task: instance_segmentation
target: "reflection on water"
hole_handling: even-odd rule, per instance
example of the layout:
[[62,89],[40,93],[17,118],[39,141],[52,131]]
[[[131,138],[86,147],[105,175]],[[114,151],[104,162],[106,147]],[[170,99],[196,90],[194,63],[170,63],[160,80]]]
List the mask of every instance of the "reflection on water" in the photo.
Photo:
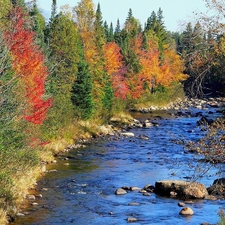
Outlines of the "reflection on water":
[[[131,131],[135,133],[135,138],[123,138],[119,140],[114,140],[112,136],[106,141],[101,141],[94,143],[83,149],[72,151],[58,158],[58,163],[53,165],[48,169],[56,169],[57,172],[47,173],[45,178],[39,182],[37,188],[39,193],[43,194],[43,199],[37,199],[39,206],[29,206],[23,210],[30,214],[18,219],[12,225],[58,225],[56,224],[99,225],[105,224],[112,225],[120,225],[127,224],[127,217],[134,217],[138,219],[137,224],[200,224],[203,222],[208,222],[214,224],[218,222],[218,216],[219,208],[225,206],[224,201],[218,201],[196,200],[190,207],[194,210],[195,214],[190,217],[183,217],[179,215],[180,208],[177,205],[179,200],[161,197],[154,194],[148,196],[144,196],[138,192],[131,192],[122,196],[116,196],[114,193],[117,188],[123,186],[132,186],[143,187],[147,184],[154,184],[156,180],[167,179],[184,179],[193,175],[197,166],[197,161],[199,157],[190,154],[186,154],[182,146],[175,143],[175,139],[185,138],[187,140],[191,140],[198,139],[202,134],[201,128],[196,127],[196,121],[200,118],[177,118],[163,114],[161,119],[157,118],[158,122],[160,126],[147,129],[134,129]],[[208,187],[214,179],[215,170],[208,172],[206,176],[200,180]],[[137,115],[136,116],[144,120],[152,116],[148,114]],[[148,136],[150,140],[143,140],[137,137],[144,134]],[[139,202],[140,206],[128,206],[132,202]],[[201,168],[205,168],[206,164],[201,164]]]

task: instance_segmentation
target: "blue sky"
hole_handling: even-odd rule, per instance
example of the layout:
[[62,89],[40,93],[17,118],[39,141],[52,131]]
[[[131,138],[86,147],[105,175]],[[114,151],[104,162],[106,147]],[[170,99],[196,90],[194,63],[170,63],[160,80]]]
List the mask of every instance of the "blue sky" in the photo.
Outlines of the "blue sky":
[[[129,8],[131,8],[133,12],[133,16],[138,19],[139,19],[142,25],[146,22],[152,11],[158,11],[159,7],[161,7],[163,11],[164,18],[165,24],[167,29],[171,31],[180,31],[184,26],[184,21],[193,21],[195,18],[195,14],[192,12],[201,12],[206,13],[207,11],[204,0],[92,0],[97,7],[98,1],[100,4],[103,17],[103,20],[106,20],[109,25],[112,21],[115,28],[117,19],[119,18],[121,26],[122,26],[127,16]],[[46,14],[50,14],[51,8],[52,0],[37,0],[39,8]],[[79,0],[57,0],[57,4],[58,10],[61,5],[68,4],[71,6],[76,6]]]

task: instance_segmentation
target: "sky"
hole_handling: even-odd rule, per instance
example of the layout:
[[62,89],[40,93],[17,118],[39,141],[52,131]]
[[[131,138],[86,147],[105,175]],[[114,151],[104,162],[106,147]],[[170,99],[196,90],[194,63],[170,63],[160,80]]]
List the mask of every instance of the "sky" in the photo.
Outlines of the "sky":
[[[196,19],[195,13],[200,12],[207,13],[207,11],[204,0],[93,0],[96,7],[99,2],[100,4],[103,18],[104,22],[106,20],[109,25],[112,21],[114,28],[116,25],[117,19],[119,19],[121,27],[122,27],[127,17],[129,8],[132,8],[133,16],[140,21],[143,26],[147,20],[150,16],[153,11],[157,12],[160,6],[163,11],[164,21],[167,30],[176,32],[177,31],[182,31],[185,27],[185,22],[190,22]],[[37,0],[38,6],[39,8],[45,16],[50,15],[51,9],[52,0]],[[77,5],[80,0],[57,0],[57,9],[59,10],[61,5],[68,4],[73,7]]]

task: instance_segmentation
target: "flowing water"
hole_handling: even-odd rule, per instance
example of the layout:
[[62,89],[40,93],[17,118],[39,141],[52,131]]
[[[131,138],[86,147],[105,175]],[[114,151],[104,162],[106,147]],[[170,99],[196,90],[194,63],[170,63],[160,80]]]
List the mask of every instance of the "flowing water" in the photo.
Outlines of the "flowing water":
[[[199,163],[200,156],[188,153],[181,144],[177,144],[177,140],[198,140],[204,133],[201,128],[196,126],[199,117],[175,117],[165,114],[161,117],[155,117],[155,121],[160,125],[149,128],[135,128],[131,130],[135,135],[135,137],[117,139],[111,136],[106,140],[99,140],[82,149],[75,149],[61,156],[57,159],[57,163],[50,166],[49,170],[56,169],[58,172],[50,172],[38,183],[37,192],[42,194],[44,198],[36,199],[39,205],[35,206],[28,205],[22,212],[28,212],[26,216],[17,218],[13,225],[67,225],[71,224],[82,225],[120,225],[127,224],[127,218],[134,217],[139,220],[133,224],[200,224],[204,221],[215,225],[219,220],[218,212],[221,208],[225,208],[225,203],[221,200],[216,201],[208,200],[196,200],[190,205],[186,205],[192,208],[194,212],[194,216],[184,217],[178,214],[181,209],[178,205],[179,199],[166,198],[153,194],[149,196],[145,196],[136,191],[120,196],[115,195],[115,190],[120,187],[125,186],[136,186],[142,188],[148,184],[155,184],[155,181],[166,179],[180,179],[184,180],[195,174],[199,174],[198,170],[210,166],[204,163]],[[214,181],[217,169],[212,169],[198,180],[208,187]],[[151,114],[134,114],[134,117],[141,119],[152,118]],[[144,134],[150,138],[148,140],[144,140],[139,137]],[[130,202],[136,202],[140,204],[136,206],[129,206]],[[202,113],[208,115],[207,110]],[[218,116],[214,112],[213,117]],[[65,160],[66,156],[69,160]]]

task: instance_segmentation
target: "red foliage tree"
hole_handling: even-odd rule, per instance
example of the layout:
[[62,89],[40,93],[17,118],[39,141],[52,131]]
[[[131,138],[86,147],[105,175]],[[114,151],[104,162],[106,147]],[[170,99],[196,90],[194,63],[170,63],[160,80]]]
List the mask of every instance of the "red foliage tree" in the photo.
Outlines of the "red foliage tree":
[[111,42],[106,45],[104,49],[105,65],[105,69],[110,76],[112,81],[114,93],[117,98],[126,99],[129,90],[128,86],[127,81],[124,75],[127,71],[127,68],[123,65],[122,58],[121,50],[119,46],[114,42]]
[[20,78],[20,79],[25,91],[25,108],[23,118],[30,122],[34,124],[42,124],[46,116],[46,112],[52,103],[52,99],[44,100],[45,88],[45,84],[48,73],[47,67],[44,65],[45,59],[43,53],[39,50],[38,46],[34,44],[34,33],[29,27],[29,23],[26,14],[21,7],[16,7],[12,9],[10,16],[11,16],[11,25],[9,30],[5,34],[5,38],[12,57],[12,61],[13,67],[16,73]]

